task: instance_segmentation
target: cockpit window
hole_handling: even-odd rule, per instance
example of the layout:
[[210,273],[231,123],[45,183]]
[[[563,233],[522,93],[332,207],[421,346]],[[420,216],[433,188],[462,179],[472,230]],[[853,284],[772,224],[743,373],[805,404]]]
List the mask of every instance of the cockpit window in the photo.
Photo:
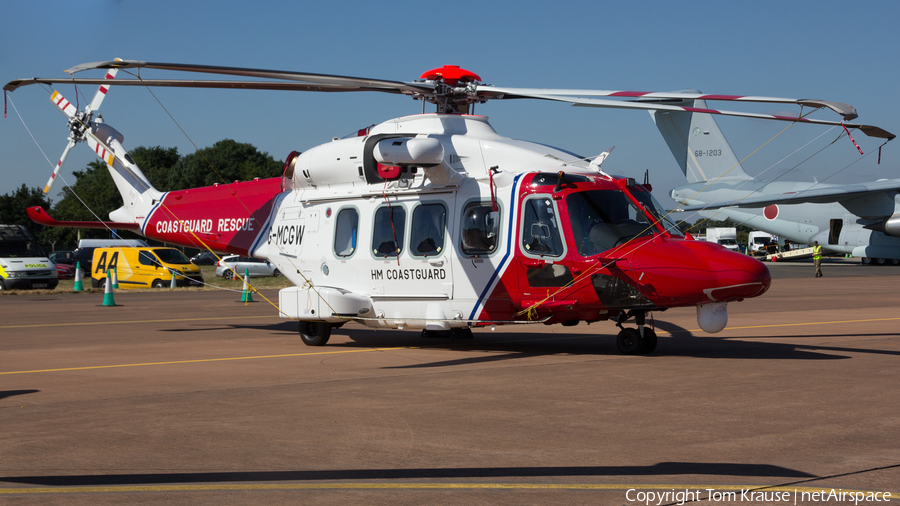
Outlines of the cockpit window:
[[667,212],[652,195],[649,191],[634,189],[633,194],[638,201],[643,205],[647,212],[653,216],[654,221],[658,221],[660,226],[670,234],[681,237],[683,234],[678,226],[667,216]]
[[556,257],[562,255],[564,251],[559,228],[559,224],[552,198],[545,196],[527,199],[524,204],[524,212],[522,236],[522,246],[526,252],[535,255]]
[[588,257],[622,245],[633,238],[653,235],[654,230],[646,216],[636,208],[621,190],[592,190],[570,194],[566,199],[571,226],[577,250],[581,256]]

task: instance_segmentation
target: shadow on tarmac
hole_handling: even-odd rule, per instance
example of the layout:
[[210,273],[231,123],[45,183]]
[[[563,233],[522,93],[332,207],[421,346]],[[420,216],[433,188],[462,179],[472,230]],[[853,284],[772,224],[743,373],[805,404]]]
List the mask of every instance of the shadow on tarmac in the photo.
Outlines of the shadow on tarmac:
[[[381,330],[348,328],[333,329],[333,335],[343,335],[349,337],[350,342],[336,343],[334,339],[321,351],[329,349],[410,347],[459,351],[478,351],[509,352],[505,355],[451,360],[440,362],[394,367],[399,369],[449,366],[548,355],[582,355],[615,356],[620,355],[615,343],[615,327],[598,334],[570,333],[523,333],[501,332],[493,333],[488,330],[475,330],[474,339],[421,338],[419,331],[385,329]],[[656,320],[655,325],[660,334],[658,347],[652,354],[640,357],[646,359],[661,357],[686,357],[720,359],[740,359],[827,360],[850,359],[854,353],[868,353],[900,356],[898,351],[863,348],[808,345],[797,343],[780,343],[752,341],[726,337],[695,335],[687,329],[672,323]],[[160,330],[164,332],[194,332],[240,330],[254,330],[270,335],[298,336],[297,322],[287,321],[274,324],[231,324]],[[816,334],[801,336],[765,336],[766,338],[804,340],[811,338],[832,337],[856,338],[893,336],[898,334],[873,333],[869,334]]]
[[32,389],[28,389],[24,390],[20,390],[0,391],[0,400],[10,397],[29,394],[36,393],[40,392],[40,390]]
[[237,472],[122,474],[50,476],[24,476],[0,477],[0,482],[52,486],[86,486],[191,483],[254,482],[343,480],[439,479],[444,478],[460,479],[471,478],[530,478],[553,477],[691,475],[809,478],[816,476],[804,472],[773,465],[757,464],[674,462],[663,462],[648,466],[583,466],[535,467],[457,468],[384,469],[359,469],[337,470]]

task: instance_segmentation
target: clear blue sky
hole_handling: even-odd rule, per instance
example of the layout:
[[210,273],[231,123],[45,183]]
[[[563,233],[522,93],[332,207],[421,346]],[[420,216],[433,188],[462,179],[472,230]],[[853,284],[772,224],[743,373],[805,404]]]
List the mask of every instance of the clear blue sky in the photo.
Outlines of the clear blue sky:
[[[862,121],[900,134],[897,51],[900,40],[900,1],[619,2],[548,2],[544,1],[456,2],[134,1],[88,0],[81,1],[7,2],[0,4],[4,21],[0,36],[0,82],[26,77],[65,77],[63,70],[77,64],[116,58],[291,70],[412,81],[424,71],[445,64],[456,64],[478,73],[485,82],[499,86],[664,91],[694,88],[709,93],[827,99],[856,105]],[[251,143],[278,159],[381,121],[421,111],[421,103],[404,97],[374,93],[322,94],[296,92],[157,89],[153,92],[197,146],[204,147],[224,138]],[[648,168],[658,199],[671,206],[667,191],[685,181],[647,112],[575,108],[564,104],[519,100],[482,105],[475,111],[489,116],[499,134],[539,142],[592,156],[615,144],[616,150],[603,166],[607,171],[640,178]],[[66,143],[65,117],[49,102],[49,91],[32,85],[9,95],[37,142],[33,141],[10,103],[7,117],[0,120],[0,195],[23,185],[42,188]],[[183,155],[195,151],[193,145],[145,88],[113,88],[100,110],[106,121],[125,135],[125,147],[176,146]],[[873,155],[846,169],[860,155],[845,138],[794,171],[786,179],[821,180],[843,169],[830,183],[900,177],[900,141],[891,142],[883,151],[881,166]],[[741,159],[786,126],[782,123],[730,118],[718,122]],[[827,128],[797,125],[743,164],[755,175],[823,132]],[[94,158],[85,144],[77,146],[61,173],[68,180]],[[777,175],[830,142],[838,133],[834,131],[767,175]],[[727,105],[715,101],[713,107],[760,112],[785,111],[771,106]],[[876,151],[880,141],[854,133],[864,152]],[[145,71],[144,77],[184,78],[169,72]],[[75,92],[70,84],[54,87],[74,102]],[[95,90],[79,88],[82,107]],[[830,112],[817,112],[813,118],[840,119]],[[102,72],[85,73],[80,77],[102,77]]]

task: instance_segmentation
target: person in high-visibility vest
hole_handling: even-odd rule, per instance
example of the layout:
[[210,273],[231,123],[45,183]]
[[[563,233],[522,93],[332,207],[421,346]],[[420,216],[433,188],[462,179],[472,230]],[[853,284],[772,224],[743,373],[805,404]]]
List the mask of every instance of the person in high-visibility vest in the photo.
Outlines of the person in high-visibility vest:
[[813,247],[813,257],[815,268],[815,277],[822,277],[821,266],[822,248],[816,240]]

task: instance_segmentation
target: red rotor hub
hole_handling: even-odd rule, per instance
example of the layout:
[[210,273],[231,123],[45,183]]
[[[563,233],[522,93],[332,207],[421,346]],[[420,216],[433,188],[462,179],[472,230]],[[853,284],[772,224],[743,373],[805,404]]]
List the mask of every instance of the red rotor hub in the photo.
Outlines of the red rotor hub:
[[437,68],[424,72],[420,77],[424,79],[436,81],[441,79],[445,83],[451,86],[455,86],[460,82],[469,83],[467,82],[481,81],[481,77],[470,71],[463,69],[456,65],[444,65],[443,67]]

